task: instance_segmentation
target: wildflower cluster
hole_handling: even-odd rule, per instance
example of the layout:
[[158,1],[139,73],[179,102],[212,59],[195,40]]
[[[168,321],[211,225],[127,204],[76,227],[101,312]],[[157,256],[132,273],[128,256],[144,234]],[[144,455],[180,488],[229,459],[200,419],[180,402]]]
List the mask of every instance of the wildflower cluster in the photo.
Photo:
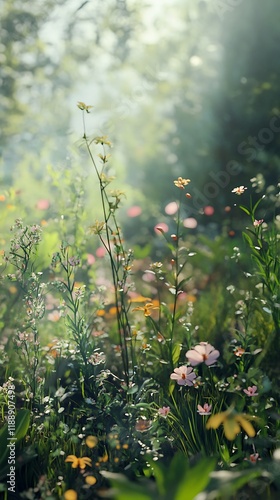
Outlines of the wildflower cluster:
[[[0,444],[5,450],[8,429],[5,412],[9,399],[9,387],[13,384],[15,396],[17,452],[16,465],[22,481],[20,494],[22,498],[59,498],[74,500],[106,496],[150,498],[196,497],[201,491],[205,497],[222,497],[225,490],[221,473],[227,472],[229,493],[233,497],[236,488],[257,478],[267,487],[269,481],[277,491],[279,466],[273,450],[279,446],[279,389],[272,375],[278,373],[276,360],[279,350],[279,239],[274,225],[271,229],[259,203],[240,207],[251,221],[243,237],[250,249],[255,270],[244,273],[240,286],[235,266],[243,264],[243,242],[230,243],[226,264],[235,271],[226,275],[221,286],[211,285],[214,274],[206,280],[200,252],[206,248],[206,238],[190,238],[188,213],[191,194],[184,192],[191,180],[180,176],[170,183],[178,200],[168,203],[167,220],[155,225],[158,248],[134,260],[134,252],[127,246],[116,216],[125,196],[120,189],[110,189],[113,179],[108,151],[112,144],[107,136],[88,137],[84,120],[93,107],[78,101],[83,117],[83,142],[99,188],[102,212],[95,214],[88,232],[80,230],[81,221],[76,212],[71,232],[62,224],[60,243],[54,237],[49,266],[44,267],[37,255],[41,247],[42,225],[25,226],[18,218],[13,226],[10,252],[4,255],[8,283],[16,297],[14,313],[0,344],[0,399],[1,421]],[[250,195],[246,186],[231,189],[234,196]],[[221,240],[212,243],[215,267]],[[5,456],[0,458],[0,478],[6,475]],[[35,476],[25,474],[27,462]],[[258,328],[265,332],[265,347]],[[106,261],[110,268],[111,278],[107,276]],[[13,349],[15,363],[8,358]],[[269,371],[270,357],[275,362]],[[212,302],[206,300],[209,289]],[[209,478],[214,472],[215,484]],[[157,250],[164,247],[163,256]]]

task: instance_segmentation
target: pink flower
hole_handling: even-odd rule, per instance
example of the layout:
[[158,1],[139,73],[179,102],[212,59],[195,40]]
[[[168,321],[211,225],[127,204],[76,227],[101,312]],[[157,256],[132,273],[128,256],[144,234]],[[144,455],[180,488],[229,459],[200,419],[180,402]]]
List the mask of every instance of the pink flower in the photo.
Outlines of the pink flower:
[[191,367],[188,367],[184,365],[184,366],[179,367],[174,369],[174,373],[171,374],[170,377],[172,380],[176,380],[178,384],[183,386],[187,385],[189,386],[193,385],[193,381],[196,377],[196,375]]
[[158,414],[161,416],[166,418],[170,411],[170,407],[163,406],[163,407],[158,409]]
[[258,457],[260,456],[259,455],[258,453],[254,453],[250,455],[249,459],[247,458],[246,458],[243,460],[249,461],[253,464],[254,464],[258,463],[256,462],[262,459]]
[[264,221],[265,220],[262,219],[258,220],[254,220],[253,225],[255,227],[257,227],[261,225]]
[[189,363],[193,366],[195,366],[203,362],[208,366],[214,364],[220,355],[219,351],[215,349],[212,345],[207,343],[208,342],[199,342],[201,343],[197,345],[192,349],[188,351],[187,350],[186,356],[188,359]]
[[257,386],[253,385],[254,386],[249,386],[248,388],[243,390],[246,395],[251,397],[256,396],[258,395],[257,390]]
[[210,415],[211,413],[211,411],[212,405],[208,405],[208,403],[205,403],[203,406],[203,408],[201,405],[197,405],[198,410],[196,411],[201,415]]

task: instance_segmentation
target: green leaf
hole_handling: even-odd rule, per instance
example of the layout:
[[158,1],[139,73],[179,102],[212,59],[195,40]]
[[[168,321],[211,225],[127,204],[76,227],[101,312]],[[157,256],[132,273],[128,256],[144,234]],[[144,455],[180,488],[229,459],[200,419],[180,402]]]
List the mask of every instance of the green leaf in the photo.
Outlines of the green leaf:
[[249,470],[237,472],[233,471],[217,471],[211,474],[211,480],[207,488],[207,492],[211,492],[211,498],[219,498],[228,499],[232,497],[236,491],[249,482],[258,477],[263,473],[257,469],[253,470]]
[[254,246],[253,242],[249,235],[247,233],[243,232],[242,234],[244,239],[246,242],[250,247],[251,248],[255,247]]
[[205,489],[210,480],[210,473],[214,470],[216,463],[216,459],[210,459],[206,458],[204,459],[200,459],[198,463],[192,468],[188,469],[179,483],[176,494],[173,500],[192,500],[201,492]]
[[180,281],[177,288],[180,290],[181,290],[186,283],[191,279],[191,277],[187,277]]
[[127,390],[127,394],[135,394],[138,390],[138,385],[135,385],[131,387]]
[[248,215],[251,215],[251,213],[248,208],[242,205],[241,205],[238,207]]
[[153,470],[153,475],[155,478],[158,491],[161,496],[164,496],[166,492],[167,472],[166,468],[162,463],[158,462],[154,462],[150,459],[147,460],[150,464]]
[[154,492],[149,492],[149,486],[155,484],[148,480],[136,482],[129,481],[123,474],[109,472],[107,471],[102,471],[101,474],[109,480],[114,492],[114,500],[153,500],[155,497]]
[[181,345],[179,344],[174,344],[172,350],[172,357],[173,365],[176,365],[179,359],[181,350]]

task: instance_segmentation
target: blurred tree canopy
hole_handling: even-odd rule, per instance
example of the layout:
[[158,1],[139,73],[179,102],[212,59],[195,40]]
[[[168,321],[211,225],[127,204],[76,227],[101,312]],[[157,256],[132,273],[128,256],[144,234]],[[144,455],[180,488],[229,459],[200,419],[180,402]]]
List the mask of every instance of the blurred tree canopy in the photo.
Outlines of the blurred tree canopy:
[[[1,17],[0,74],[2,94],[0,114],[1,128],[1,181],[3,186],[15,183],[25,194],[26,203],[34,198],[30,193],[32,189],[47,196],[49,176],[47,167],[49,163],[68,169],[79,168],[79,160],[71,161],[74,144],[82,135],[79,117],[75,105],[79,99],[95,106],[89,120],[90,133],[109,135],[115,144],[114,163],[119,181],[128,185],[128,204],[140,204],[143,208],[144,238],[167,204],[174,199],[173,179],[179,175],[191,178],[192,199],[186,205],[186,215],[197,217],[202,223],[219,221],[224,216],[224,207],[232,204],[232,187],[250,182],[255,176],[260,185],[276,186],[279,174],[279,134],[280,130],[279,81],[280,72],[279,51],[280,41],[278,0],[203,1],[164,0],[160,2],[128,0],[63,0],[31,1],[5,0]],[[212,205],[215,211],[212,217],[203,217],[203,208]]]

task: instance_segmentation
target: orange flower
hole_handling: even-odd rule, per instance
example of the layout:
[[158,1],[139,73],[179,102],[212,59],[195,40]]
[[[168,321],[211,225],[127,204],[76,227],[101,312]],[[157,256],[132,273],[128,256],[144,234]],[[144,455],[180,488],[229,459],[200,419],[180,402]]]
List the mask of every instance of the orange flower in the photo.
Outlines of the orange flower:
[[152,303],[146,303],[144,307],[139,306],[131,310],[134,311],[143,311],[145,317],[147,317],[151,316],[151,311],[159,308],[160,307],[156,306],[151,302]]
[[86,457],[81,457],[79,458],[74,455],[70,455],[66,457],[65,461],[66,463],[68,462],[72,463],[72,468],[76,468],[85,469],[87,465],[91,467],[92,463],[92,461],[90,458]]
[[241,348],[242,347],[238,347],[234,350],[234,354],[238,357],[243,357],[241,356],[245,353],[245,349]]

